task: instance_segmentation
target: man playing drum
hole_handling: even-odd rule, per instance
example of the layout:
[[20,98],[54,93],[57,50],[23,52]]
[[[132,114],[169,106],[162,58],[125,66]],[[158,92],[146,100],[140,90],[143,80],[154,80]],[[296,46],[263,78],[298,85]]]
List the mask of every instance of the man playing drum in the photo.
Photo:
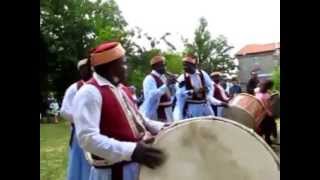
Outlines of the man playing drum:
[[263,104],[265,108],[266,112],[266,114],[264,118],[258,128],[257,131],[260,135],[264,135],[266,141],[270,146],[272,143],[270,138],[272,134],[276,139],[277,135],[277,131],[275,119],[274,119],[272,111],[271,98],[271,90],[273,86],[273,82],[270,80],[266,80],[262,82],[261,82],[259,90],[255,95],[256,98],[260,100]]
[[77,139],[74,135],[75,131],[75,128],[73,120],[72,110],[74,98],[77,92],[82,86],[85,82],[91,78],[92,74],[90,67],[90,63],[87,59],[83,59],[78,62],[78,69],[80,73],[80,80],[74,83],[66,90],[62,104],[61,111],[61,116],[71,122],[71,132],[69,145],[70,145],[69,155],[68,168],[68,180],[88,180],[90,172],[90,166],[86,159],[85,159],[83,150],[80,147]]
[[218,100],[213,97],[213,93],[214,89],[213,84],[208,74],[204,71],[197,68],[197,60],[193,55],[189,55],[183,58],[184,74],[180,75],[177,80],[177,85],[176,99],[177,97],[176,105],[174,111],[174,119],[177,120],[188,118],[203,116],[214,115],[213,111],[211,107],[210,103],[217,105],[227,106],[227,103]]
[[130,91],[126,91],[119,85],[125,81],[126,73],[126,62],[125,51],[119,42],[109,42],[99,45],[91,55],[91,63],[94,68],[93,78],[79,90],[75,97],[74,104],[74,116],[77,136],[81,147],[86,151],[91,153],[93,161],[91,162],[93,166],[90,173],[90,180],[137,180],[139,167],[138,163],[145,165],[151,168],[155,168],[162,164],[164,159],[164,154],[160,150],[153,148],[149,145],[145,144],[144,141],[150,139],[150,133],[156,134],[163,127],[164,123],[154,121],[143,118],[139,113],[131,97]]
[[169,87],[175,84],[175,79],[168,78],[165,76],[166,72],[165,65],[165,57],[158,55],[153,57],[150,62],[152,69],[151,74],[147,75],[143,82],[144,101],[140,109],[141,113],[145,116],[150,119],[157,120],[164,122],[173,122],[173,114],[172,103],[173,99]]

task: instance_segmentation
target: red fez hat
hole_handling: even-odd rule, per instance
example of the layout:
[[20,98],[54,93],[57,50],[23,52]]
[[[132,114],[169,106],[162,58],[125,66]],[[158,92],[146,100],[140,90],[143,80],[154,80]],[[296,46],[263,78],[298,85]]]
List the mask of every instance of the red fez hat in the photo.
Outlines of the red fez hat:
[[125,51],[119,42],[106,42],[108,43],[104,43],[96,47],[93,51],[91,55],[91,63],[94,67],[95,66],[108,63],[115,60],[120,58],[124,56],[125,55]]

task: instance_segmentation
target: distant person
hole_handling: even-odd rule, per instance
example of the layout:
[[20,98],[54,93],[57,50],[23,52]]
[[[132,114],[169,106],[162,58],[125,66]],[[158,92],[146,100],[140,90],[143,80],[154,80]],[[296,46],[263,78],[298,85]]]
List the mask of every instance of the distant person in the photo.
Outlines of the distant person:
[[[218,100],[225,103],[228,103],[229,99],[229,98],[226,93],[224,88],[223,87],[220,83],[221,83],[221,73],[219,72],[214,72],[210,75],[213,82],[213,87],[214,91],[213,93],[213,97]],[[224,107],[220,105],[212,105],[213,111],[215,112],[215,116],[217,116],[222,117],[223,113],[223,109]]]
[[70,147],[69,152],[68,166],[67,175],[67,180],[88,180],[90,175],[90,169],[91,167],[85,157],[84,152],[80,146],[79,147],[79,142],[75,135],[75,131],[76,131],[74,123],[73,112],[73,101],[76,94],[85,83],[86,85],[86,81],[90,79],[92,75],[91,69],[90,67],[90,63],[87,58],[79,61],[77,66],[80,76],[80,80],[72,84],[66,91],[63,100],[61,110],[61,116],[67,120],[71,122],[71,132],[69,144]]
[[272,143],[270,138],[272,134],[276,139],[277,135],[277,132],[276,123],[272,113],[271,96],[271,91],[273,86],[273,82],[270,80],[265,80],[260,84],[259,93],[258,91],[255,95],[255,97],[261,101],[265,108],[267,113],[266,114],[264,118],[258,127],[257,133],[264,137],[266,142],[270,145]]
[[202,70],[197,67],[198,61],[196,57],[192,55],[189,55],[183,58],[183,63],[184,73],[179,76],[177,80],[176,103],[174,110],[174,121],[190,118],[204,116],[215,115],[210,104],[226,106],[228,104],[214,98],[213,93],[215,91],[213,82],[210,77],[206,72]]
[[254,90],[257,86],[259,82],[258,76],[256,72],[252,71],[254,72],[251,72],[251,77],[248,82],[247,87],[247,93],[252,95],[256,94],[254,92]]
[[48,99],[48,111],[47,111],[50,121],[53,121],[54,123],[58,123],[59,107],[59,105],[53,94],[54,93],[50,93]]
[[150,65],[152,69],[149,75],[146,76],[143,82],[144,101],[140,108],[141,113],[145,116],[150,119],[156,120],[164,122],[173,122],[173,108],[172,106],[173,102],[172,93],[169,88],[175,84],[175,79],[166,77],[165,57],[158,55],[153,57],[150,61]]
[[49,116],[52,117],[53,117],[53,121],[54,123],[58,123],[59,108],[59,104],[58,104],[57,100],[53,99],[55,100],[52,100],[49,106]]
[[241,93],[242,92],[241,85],[240,87],[239,82],[236,77],[233,77],[231,81],[231,85],[232,84],[230,88],[229,89],[229,94],[230,98],[232,98],[236,95]]

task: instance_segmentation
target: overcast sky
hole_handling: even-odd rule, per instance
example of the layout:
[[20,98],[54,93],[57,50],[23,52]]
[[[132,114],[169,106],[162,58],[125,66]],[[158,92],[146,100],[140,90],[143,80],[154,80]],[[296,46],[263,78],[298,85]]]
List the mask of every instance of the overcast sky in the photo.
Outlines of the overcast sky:
[[231,52],[234,53],[246,44],[280,42],[280,0],[116,0],[124,17],[129,24],[129,28],[137,26],[152,36],[158,38],[167,32],[171,32],[172,36],[168,40],[178,47],[178,51],[182,50],[181,36],[192,39],[195,28],[198,26],[200,17],[204,17],[207,19],[212,36],[223,35],[228,39],[229,44],[236,48]]

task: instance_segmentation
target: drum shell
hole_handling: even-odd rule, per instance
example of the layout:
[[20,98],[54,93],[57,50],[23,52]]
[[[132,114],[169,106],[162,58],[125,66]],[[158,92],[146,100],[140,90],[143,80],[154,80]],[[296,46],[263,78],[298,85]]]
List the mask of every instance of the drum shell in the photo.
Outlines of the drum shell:
[[265,109],[263,105],[258,99],[251,95],[245,93],[241,93],[236,96],[232,99],[230,100],[229,104],[229,108],[225,108],[224,111],[223,117],[233,120],[242,124],[250,128],[255,129],[257,128],[263,119],[266,113]]

